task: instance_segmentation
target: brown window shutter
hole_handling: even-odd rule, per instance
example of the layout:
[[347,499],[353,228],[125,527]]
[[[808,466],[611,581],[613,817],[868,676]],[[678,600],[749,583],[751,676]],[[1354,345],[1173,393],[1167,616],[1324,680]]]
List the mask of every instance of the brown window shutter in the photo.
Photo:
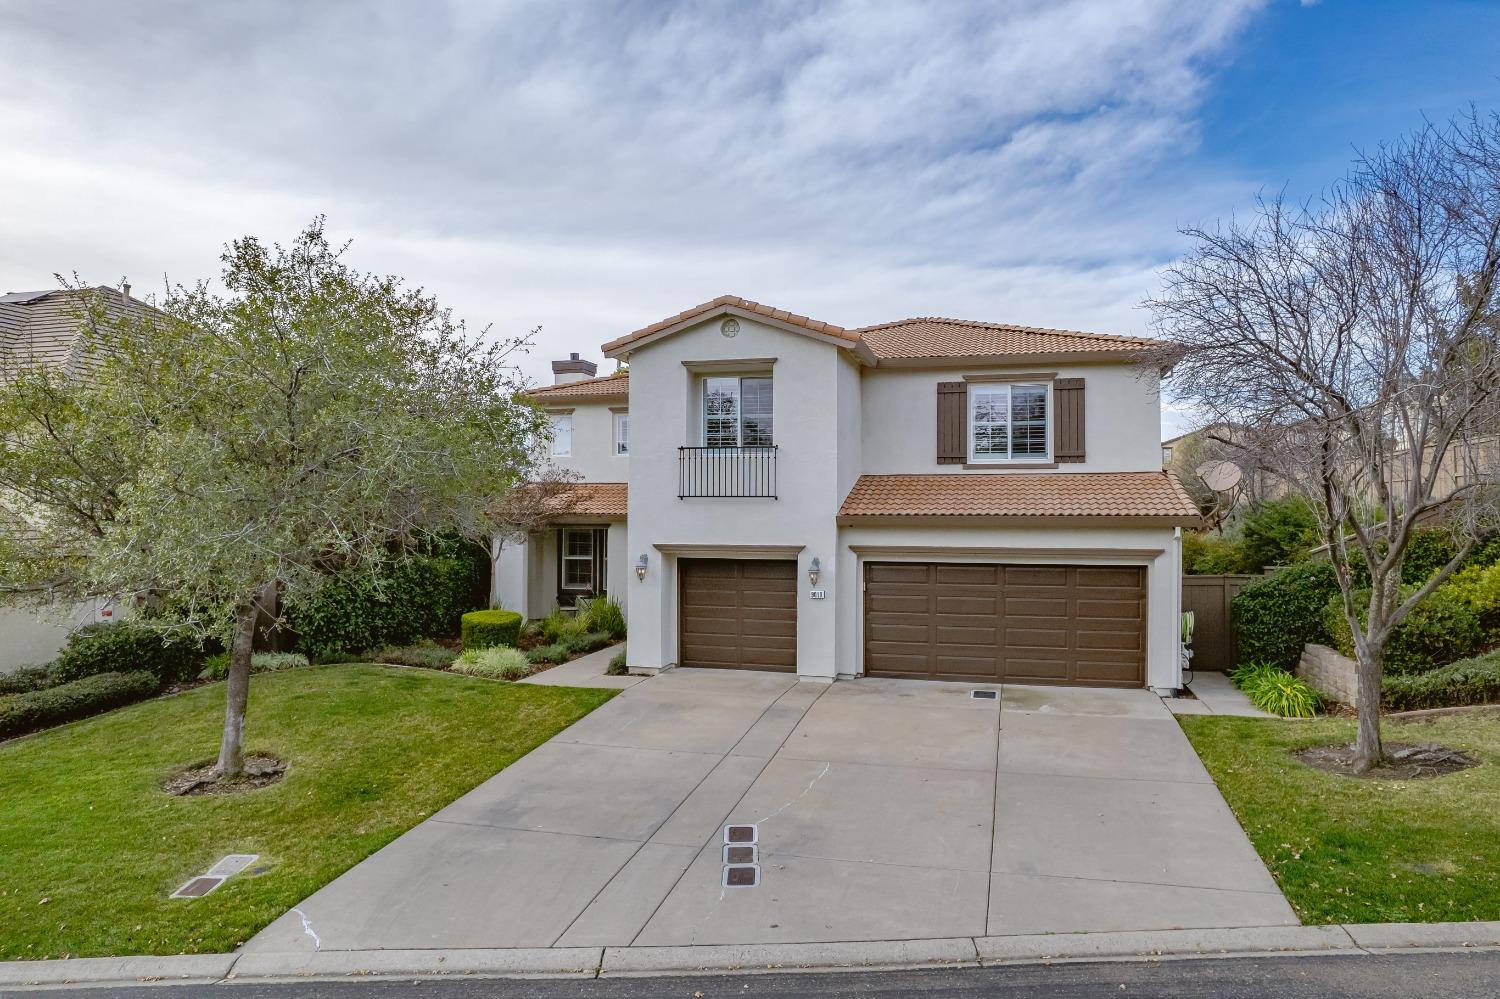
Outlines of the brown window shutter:
[[1056,378],[1053,385],[1054,423],[1054,460],[1060,463],[1075,463],[1085,461],[1085,410],[1083,378]]
[[966,462],[968,453],[967,402],[967,386],[964,381],[952,382],[941,382],[937,384],[937,464],[962,464]]

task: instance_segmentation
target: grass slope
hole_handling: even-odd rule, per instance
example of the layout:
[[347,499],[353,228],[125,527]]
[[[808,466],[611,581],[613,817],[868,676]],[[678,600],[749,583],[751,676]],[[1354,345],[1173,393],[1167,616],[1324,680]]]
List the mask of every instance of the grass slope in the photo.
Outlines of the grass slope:
[[1198,716],[1179,721],[1261,856],[1305,923],[1500,920],[1500,719],[1469,716],[1384,726],[1385,740],[1413,743],[1434,742],[1468,751],[1482,766],[1439,778],[1414,781],[1361,780],[1334,775],[1300,764],[1288,752],[1310,746],[1352,742],[1355,734],[1353,721],[1329,719],[1297,723]]
[[[613,691],[507,684],[424,671],[355,665],[304,669],[253,678],[247,729],[247,749],[274,753],[292,764],[279,785],[238,795],[175,798],[158,789],[161,780],[179,766],[215,757],[222,723],[224,685],[201,688],[177,697],[144,703],[0,747],[0,958],[220,952],[233,949],[297,902],[425,817],[498,771],[613,696]],[[169,892],[228,853],[255,853],[270,871],[258,876],[239,875],[202,900],[168,900]]]

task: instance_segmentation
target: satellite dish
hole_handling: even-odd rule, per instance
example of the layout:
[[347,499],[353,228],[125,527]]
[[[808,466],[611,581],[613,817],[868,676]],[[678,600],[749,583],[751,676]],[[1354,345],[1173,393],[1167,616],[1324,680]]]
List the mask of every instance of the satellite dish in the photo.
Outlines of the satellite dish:
[[1242,470],[1232,462],[1224,460],[1215,460],[1204,463],[1197,468],[1196,473],[1209,488],[1216,492],[1226,492],[1233,489],[1242,479]]

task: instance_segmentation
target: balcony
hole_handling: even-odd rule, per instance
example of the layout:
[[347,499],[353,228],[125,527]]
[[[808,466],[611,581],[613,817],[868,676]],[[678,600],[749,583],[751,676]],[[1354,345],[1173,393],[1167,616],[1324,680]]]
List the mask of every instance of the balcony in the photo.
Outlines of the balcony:
[[764,498],[777,499],[777,446],[773,445],[723,447],[679,447],[679,483],[678,498]]

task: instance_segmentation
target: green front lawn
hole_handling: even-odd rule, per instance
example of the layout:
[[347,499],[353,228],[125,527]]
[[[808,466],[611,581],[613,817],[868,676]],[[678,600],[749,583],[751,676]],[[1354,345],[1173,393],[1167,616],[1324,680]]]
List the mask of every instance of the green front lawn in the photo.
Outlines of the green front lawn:
[[1289,757],[1291,749],[1353,741],[1354,721],[1337,719],[1297,722],[1190,716],[1179,721],[1261,856],[1305,923],[1500,920],[1500,718],[1446,717],[1428,722],[1384,725],[1387,742],[1436,743],[1464,750],[1483,762],[1478,767],[1439,778],[1400,782],[1347,778],[1308,767]]
[[[222,722],[224,685],[217,684],[128,708],[0,747],[0,959],[230,951],[319,887],[610,698],[615,691],[507,684],[430,671],[347,664],[256,676],[252,682],[246,749],[274,753],[292,764],[284,780],[268,788],[227,796],[171,797],[158,786],[176,767],[214,758]],[[237,875],[204,899],[169,900],[172,891],[228,853],[257,853],[268,872]]]

